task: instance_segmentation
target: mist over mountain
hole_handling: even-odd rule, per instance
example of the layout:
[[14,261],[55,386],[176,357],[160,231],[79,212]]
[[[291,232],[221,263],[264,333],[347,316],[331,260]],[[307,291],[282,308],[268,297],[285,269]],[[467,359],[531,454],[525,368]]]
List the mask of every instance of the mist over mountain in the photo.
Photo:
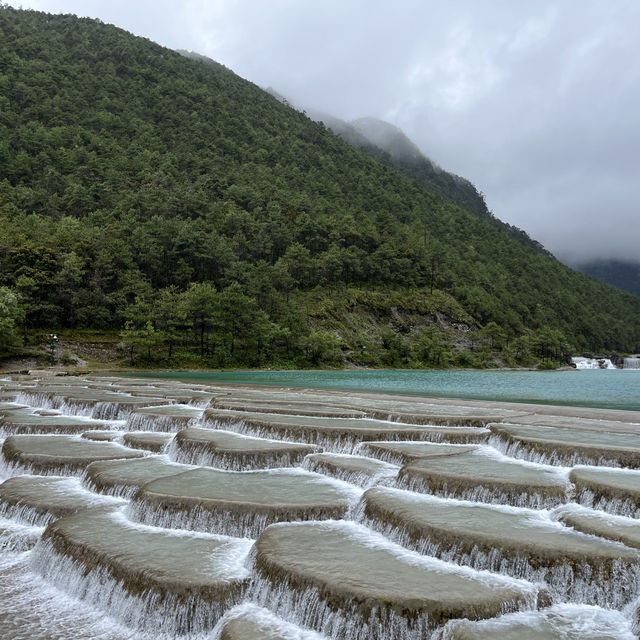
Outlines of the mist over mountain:
[[408,138],[402,130],[392,124],[376,118],[368,117],[357,119],[352,122],[353,127],[373,144],[389,154],[394,164],[433,191],[456,202],[462,207],[479,214],[489,214],[483,197],[469,180],[444,170],[426,156],[422,152],[414,142]]
[[[372,117],[362,117],[349,122],[310,107],[304,107],[304,113],[312,119],[321,122],[350,145],[364,151],[385,162],[399,169],[416,180],[431,191],[446,198],[475,213],[482,215],[489,213],[483,196],[469,180],[446,171],[440,167],[424,154],[418,147],[402,130],[388,122]],[[284,97],[270,86],[266,91],[287,105],[293,105],[292,101]]]
[[640,297],[640,261],[606,260],[595,260],[576,265],[576,269],[600,281],[607,283],[634,294]]

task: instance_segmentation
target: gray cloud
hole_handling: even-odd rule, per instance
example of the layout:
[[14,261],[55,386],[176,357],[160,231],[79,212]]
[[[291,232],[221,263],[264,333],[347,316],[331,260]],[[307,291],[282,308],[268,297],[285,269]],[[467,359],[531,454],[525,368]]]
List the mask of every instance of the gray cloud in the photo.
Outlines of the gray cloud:
[[523,228],[560,257],[574,261],[583,257],[640,257],[640,37],[640,4],[635,0],[483,0],[457,0],[445,3],[434,0],[402,0],[393,4],[382,0],[188,0],[184,2],[103,0],[23,0],[23,6],[97,17],[169,46],[194,50],[213,58],[261,86],[271,86],[294,101],[349,119],[371,114],[400,126],[438,165],[471,179],[486,195],[489,207],[502,219]]

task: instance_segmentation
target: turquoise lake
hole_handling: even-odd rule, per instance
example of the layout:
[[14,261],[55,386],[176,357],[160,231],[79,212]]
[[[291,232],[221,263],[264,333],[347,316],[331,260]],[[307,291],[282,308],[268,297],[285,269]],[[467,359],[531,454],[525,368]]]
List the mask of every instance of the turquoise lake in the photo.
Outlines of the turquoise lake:
[[348,390],[409,395],[507,401],[632,410],[640,410],[640,370],[530,371],[486,371],[464,370],[449,371],[379,370],[301,371],[262,371],[208,371],[178,372],[162,371],[129,373],[136,377],[151,377],[212,383],[244,384],[299,388],[310,388],[334,390]]

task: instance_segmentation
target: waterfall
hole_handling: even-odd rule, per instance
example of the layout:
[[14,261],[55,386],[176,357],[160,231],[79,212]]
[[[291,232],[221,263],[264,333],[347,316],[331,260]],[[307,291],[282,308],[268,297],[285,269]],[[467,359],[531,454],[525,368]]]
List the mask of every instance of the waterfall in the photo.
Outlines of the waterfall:
[[314,627],[330,640],[423,640],[431,638],[436,626],[427,616],[407,617],[389,607],[374,606],[364,615],[356,603],[337,610],[324,598],[321,590],[313,587],[299,588],[289,588],[286,581],[278,583],[261,577],[253,581],[248,593],[249,599],[287,619],[293,621],[296,625]]
[[535,443],[531,444],[519,441],[511,441],[500,435],[492,435],[487,444],[496,449],[507,456],[521,460],[535,463],[556,466],[571,467],[577,465],[584,465],[603,466],[617,468],[621,467],[620,460],[602,455],[596,452],[556,450],[545,451],[537,447]]
[[2,584],[2,619],[0,627],[9,632],[8,638],[22,640],[39,638],[72,639],[83,639],[96,638],[114,640],[154,640],[146,636],[133,634],[131,630],[115,622],[110,616],[78,599],[72,598],[32,571],[30,564],[32,552],[3,554],[0,560],[0,584]]
[[[235,412],[202,412],[205,390],[224,399],[227,388],[152,387],[142,382],[82,387],[83,379],[69,382],[13,380],[18,400],[29,405],[11,419],[11,407],[0,408],[0,480],[23,474],[0,486],[0,637],[15,640],[40,637],[118,640],[215,640],[270,636],[300,640],[453,640],[457,631],[488,629],[487,638],[511,631],[509,620],[532,620],[531,630],[556,631],[555,610],[581,616],[576,637],[598,639],[598,612],[623,621],[640,620],[640,489],[634,490],[635,449],[624,442],[630,424],[576,410],[571,419],[585,416],[587,424],[566,436],[565,412],[550,412],[549,430],[518,423],[511,412],[436,407],[423,415],[413,414],[410,400],[385,399],[389,407],[367,409],[366,418],[328,417],[265,413],[234,400]],[[42,432],[63,431],[60,441],[95,445],[90,439],[112,436],[129,446],[116,456],[141,454],[130,447],[162,447],[163,455],[97,460],[82,452],[82,464],[71,464],[74,453],[66,443],[52,451],[38,444],[20,453],[13,442],[38,429]],[[591,507],[608,528],[585,530],[561,518],[580,504]],[[317,399],[330,412],[343,404],[364,407],[368,399],[343,395]],[[577,369],[615,368],[608,358],[573,358]],[[275,392],[254,390],[253,405],[268,409]],[[624,524],[627,537],[622,540],[610,513],[636,517]],[[625,358],[624,369],[640,369],[640,354]],[[515,427],[540,430],[540,442],[530,433],[518,435]],[[486,412],[497,418],[465,418]],[[438,419],[460,426],[434,426]]]
[[467,548],[454,537],[429,535],[425,536],[412,532],[401,526],[367,514],[364,506],[360,505],[355,515],[357,521],[401,545],[422,554],[481,571],[489,571],[536,583],[545,583],[554,601],[594,604],[604,607],[623,608],[640,593],[640,555],[637,562],[614,560],[603,562],[578,562],[565,559],[554,562],[527,552],[526,548],[519,552],[506,552],[497,547],[490,550],[477,545]]
[[[454,565],[410,551],[359,525],[336,521],[325,523],[305,523],[274,525],[266,530],[257,541],[250,556],[253,579],[248,595],[249,599],[298,625],[313,628],[333,640],[421,640],[432,637],[432,633],[448,619],[460,617],[486,618],[511,611],[533,609],[542,595],[537,586],[527,582]],[[447,591],[457,579],[469,586],[469,598],[464,601],[455,598],[448,600]],[[318,549],[326,549],[326,562],[314,562],[311,554],[307,565],[305,548],[318,542]],[[377,582],[375,577],[377,562],[393,567],[388,584]],[[298,528],[306,532],[297,541],[289,535]],[[510,596],[496,599],[491,595],[505,588]],[[273,538],[286,531],[282,545]],[[370,576],[370,582],[364,579],[365,574]],[[438,587],[438,577],[444,578]]]
[[566,502],[568,498],[559,494],[547,493],[540,489],[525,491],[516,487],[512,490],[507,490],[492,486],[479,484],[475,486],[466,488],[448,487],[446,481],[437,486],[419,477],[414,477],[401,471],[395,484],[397,488],[415,492],[429,494],[444,498],[458,499],[466,501],[508,505],[522,508],[547,509],[556,507]]
[[586,605],[566,604],[557,604],[552,607],[536,611],[504,615],[497,619],[477,622],[466,620],[450,622],[433,640],[458,640],[472,638],[558,638],[580,640],[637,640],[638,636],[634,633],[632,620],[621,612],[609,609]]
[[[184,415],[168,413],[164,415],[160,413],[147,413],[137,410],[130,412],[126,420],[125,429],[129,431],[147,431],[174,432],[194,426],[198,424],[201,416],[196,412],[187,412],[193,415]],[[171,405],[177,408],[181,405]]]
[[615,369],[617,368],[609,358],[596,358],[576,357],[572,357],[572,362],[575,366],[576,369],[585,370],[608,369]]
[[[473,427],[437,427],[433,425],[406,425],[406,429],[400,430],[390,429],[386,431],[383,420],[380,427],[372,429],[370,434],[364,429],[355,429],[348,425],[341,429],[337,428],[327,429],[325,425],[321,426],[308,425],[298,426],[292,424],[261,422],[240,419],[233,421],[205,415],[202,427],[219,430],[226,430],[254,437],[298,442],[317,446],[328,452],[344,454],[358,454],[359,447],[368,441],[376,441],[399,442],[416,441],[437,443],[448,442],[468,442],[477,443],[485,440],[489,434],[488,429]],[[338,425],[340,419],[335,419]]]
[[258,606],[249,602],[245,602],[231,610],[222,618],[214,630],[209,640],[244,640],[249,633],[252,638],[276,638],[280,640],[326,640],[326,638],[315,632],[292,624],[273,614],[267,609]]
[[357,457],[344,454],[331,454],[334,460],[327,458],[327,454],[311,454],[304,458],[301,467],[311,472],[320,473],[365,489],[381,484],[393,484],[400,468],[398,466],[385,463],[379,463],[375,470],[360,469],[348,464],[340,465],[341,457],[347,460]]
[[640,507],[635,499],[610,496],[597,490],[593,490],[588,488],[580,488],[575,497],[575,501],[579,504],[586,507],[614,515],[625,516],[633,518],[640,518]]
[[640,356],[632,356],[624,358],[623,367],[625,369],[640,369]]
[[35,526],[18,523],[0,516],[0,552],[7,553],[19,553],[27,551],[35,546],[40,538],[44,530],[44,526]]
[[137,593],[131,590],[106,567],[97,565],[89,569],[82,562],[60,554],[50,541],[40,541],[32,551],[31,570],[72,597],[104,612],[117,619],[120,623],[141,631],[161,633],[171,638],[187,633],[200,633],[212,629],[228,608],[241,601],[241,594],[232,592],[229,598],[217,602],[202,598],[198,594],[162,592],[151,584]]
[[308,451],[260,452],[255,453],[247,452],[230,453],[213,451],[194,447],[178,446],[172,441],[167,447],[166,451],[172,461],[183,464],[201,466],[208,466],[220,469],[234,471],[247,471],[259,469],[270,469],[291,467],[301,465]]

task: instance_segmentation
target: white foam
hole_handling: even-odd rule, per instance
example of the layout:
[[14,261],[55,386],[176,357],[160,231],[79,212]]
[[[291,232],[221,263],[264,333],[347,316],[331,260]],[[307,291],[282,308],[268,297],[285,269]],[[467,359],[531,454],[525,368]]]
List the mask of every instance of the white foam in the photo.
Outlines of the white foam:
[[224,626],[231,621],[241,618],[248,620],[269,634],[269,637],[273,637],[272,634],[276,635],[283,640],[325,640],[325,637],[313,631],[292,624],[280,618],[267,609],[250,602],[246,602],[230,610],[219,622],[214,629],[210,640],[218,640],[224,630]]
[[451,636],[456,637],[454,629],[472,629],[484,633],[487,639],[508,631],[516,624],[519,631],[526,633],[524,629],[534,632],[545,633],[552,637],[580,640],[600,640],[604,638],[608,640],[637,640],[637,636],[633,633],[631,620],[621,612],[588,605],[558,604],[550,608],[537,611],[529,611],[507,614],[495,619],[473,623],[468,621],[451,621],[437,640],[448,640]]
[[575,365],[576,369],[583,370],[613,369],[618,369],[609,358],[594,358],[576,357],[572,357],[572,363]]

